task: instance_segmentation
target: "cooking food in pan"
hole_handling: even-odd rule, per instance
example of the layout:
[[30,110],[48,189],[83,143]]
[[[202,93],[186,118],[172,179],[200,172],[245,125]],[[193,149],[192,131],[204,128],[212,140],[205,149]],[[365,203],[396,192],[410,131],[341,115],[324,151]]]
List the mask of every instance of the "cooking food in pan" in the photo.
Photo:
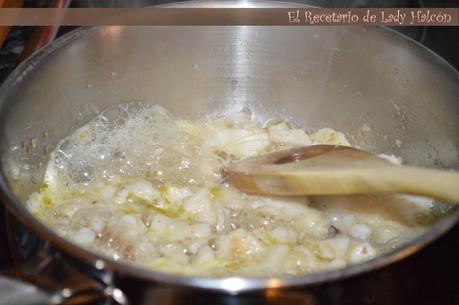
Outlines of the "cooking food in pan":
[[[429,199],[410,196],[392,195],[283,197],[254,196],[239,192],[225,180],[224,169],[231,162],[288,148],[320,144],[351,145],[344,133],[328,128],[307,132],[281,117],[262,122],[247,109],[232,113],[208,114],[200,120],[189,120],[177,117],[160,106],[138,103],[127,103],[108,108],[90,122],[62,140],[51,154],[44,181],[28,200],[27,205],[31,212],[63,236],[81,245],[106,255],[116,260],[127,260],[153,269],[175,274],[217,276],[241,275],[256,276],[287,274],[301,274],[340,267],[370,259],[388,250],[396,248],[424,232],[442,212],[443,205],[434,203]],[[400,158],[390,155],[380,155],[396,163],[403,162]]]

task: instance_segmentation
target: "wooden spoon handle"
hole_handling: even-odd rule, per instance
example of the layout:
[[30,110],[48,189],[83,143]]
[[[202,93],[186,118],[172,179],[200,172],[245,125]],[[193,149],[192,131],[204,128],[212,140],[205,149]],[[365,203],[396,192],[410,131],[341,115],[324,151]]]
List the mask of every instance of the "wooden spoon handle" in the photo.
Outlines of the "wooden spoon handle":
[[[291,170],[291,166],[287,169],[283,164],[262,166],[242,171],[234,170],[230,171],[229,179],[239,190],[250,193],[257,194],[284,195],[307,195],[381,193],[402,193],[425,196],[447,201],[459,203],[459,173],[433,169],[403,166],[393,166],[369,168],[354,168],[335,170]],[[324,185],[330,185],[328,189],[324,190]]]
[[459,173],[457,172],[406,166],[402,166],[398,167],[388,168],[376,174],[373,180],[375,183],[379,182],[381,190],[385,187],[390,191],[425,196],[456,203],[459,203]]

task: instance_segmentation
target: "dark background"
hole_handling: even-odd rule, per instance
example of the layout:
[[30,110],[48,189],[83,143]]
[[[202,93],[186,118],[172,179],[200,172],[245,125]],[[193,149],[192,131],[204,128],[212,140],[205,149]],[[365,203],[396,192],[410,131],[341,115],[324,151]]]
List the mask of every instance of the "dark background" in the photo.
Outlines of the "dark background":
[[[459,225],[422,251],[409,258],[410,264],[406,267],[402,267],[401,272],[410,273],[412,277],[412,282],[392,283],[391,288],[410,291],[417,291],[412,286],[418,286],[418,294],[412,296],[413,304],[459,304]],[[455,68],[459,70],[459,27],[395,27],[393,28],[416,40],[428,47],[452,64]],[[0,84],[20,62],[22,52],[36,29],[31,27],[14,27],[0,51]],[[336,0],[328,1],[313,0],[311,1],[292,1],[290,2],[304,3],[316,6],[333,7],[459,7],[459,0],[441,1],[414,0],[402,1],[387,0],[383,1],[368,1],[364,0],[348,1],[340,1]],[[93,1],[87,0],[75,0],[71,2],[71,7],[90,7],[125,6],[138,7],[173,2],[168,1],[102,0]],[[10,261],[6,241],[4,222],[4,209],[0,204],[0,267],[6,267]],[[44,7],[50,5],[54,1],[45,1],[25,1],[25,7]],[[58,36],[72,29],[73,28],[60,28]]]

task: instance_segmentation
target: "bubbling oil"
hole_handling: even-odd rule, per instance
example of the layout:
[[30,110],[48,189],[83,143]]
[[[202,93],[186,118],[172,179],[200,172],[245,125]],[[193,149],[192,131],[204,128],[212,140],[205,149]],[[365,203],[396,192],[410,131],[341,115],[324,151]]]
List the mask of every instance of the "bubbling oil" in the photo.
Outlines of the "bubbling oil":
[[215,179],[214,174],[204,171],[196,160],[202,160],[210,157],[209,149],[201,139],[183,131],[169,111],[158,105],[147,106],[140,103],[116,105],[106,109],[88,124],[78,130],[59,144],[54,157],[54,165],[60,175],[65,178],[68,183],[78,185],[101,179],[110,179],[116,176],[139,176],[148,178],[156,183],[163,183],[167,181],[174,184],[200,184],[205,181]]

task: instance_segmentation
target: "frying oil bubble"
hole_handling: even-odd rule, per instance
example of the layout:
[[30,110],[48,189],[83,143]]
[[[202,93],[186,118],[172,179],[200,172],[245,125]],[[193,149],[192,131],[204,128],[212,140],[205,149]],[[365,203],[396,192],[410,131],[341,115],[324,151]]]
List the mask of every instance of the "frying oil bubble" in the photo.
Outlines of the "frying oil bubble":
[[69,168],[67,173],[72,180],[73,182],[78,183],[90,182],[94,177],[94,173],[93,168],[84,164],[71,164],[71,167]]

